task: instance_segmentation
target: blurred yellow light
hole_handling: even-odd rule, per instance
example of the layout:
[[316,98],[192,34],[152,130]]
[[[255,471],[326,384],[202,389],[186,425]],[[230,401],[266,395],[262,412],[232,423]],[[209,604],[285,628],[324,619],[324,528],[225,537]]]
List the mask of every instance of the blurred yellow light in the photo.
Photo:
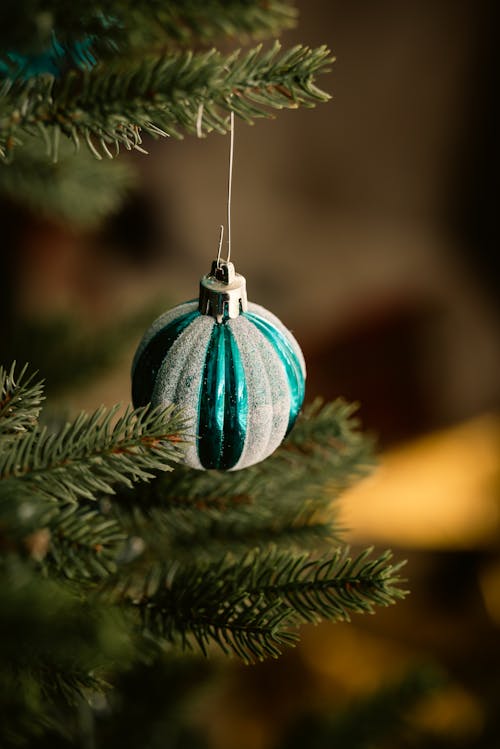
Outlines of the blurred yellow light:
[[484,722],[484,715],[482,707],[477,698],[458,685],[452,685],[424,701],[414,712],[414,720],[417,725],[425,728],[434,734],[463,740],[477,738],[481,732]]
[[382,456],[380,467],[373,476],[345,493],[342,500],[342,517],[349,529],[348,535],[351,542],[388,543],[420,548],[470,548],[498,543],[500,536],[500,418],[491,415],[481,417],[462,425],[427,436],[405,446],[388,452]]
[[407,646],[401,646],[396,642],[357,628],[351,623],[339,623],[333,629],[329,623],[315,628],[303,629],[301,633],[300,655],[308,669],[331,684],[342,685],[342,692],[345,697],[363,693],[369,693],[379,688],[382,678],[388,680],[400,677],[405,668],[409,667],[413,653]]

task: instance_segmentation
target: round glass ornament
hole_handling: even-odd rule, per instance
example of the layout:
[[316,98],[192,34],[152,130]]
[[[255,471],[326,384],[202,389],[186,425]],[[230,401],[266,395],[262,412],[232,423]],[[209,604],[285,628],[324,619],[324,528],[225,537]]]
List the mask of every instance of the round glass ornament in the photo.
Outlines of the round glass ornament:
[[213,261],[211,272],[200,280],[200,300],[183,303],[164,313],[153,323],[140,342],[132,364],[132,397],[135,408],[150,403],[155,406],[179,405],[195,425],[196,438],[186,451],[185,462],[195,469],[239,470],[263,460],[277,448],[294,424],[304,399],[306,369],[303,355],[295,338],[276,316],[261,306],[247,302],[245,278],[235,272],[232,262]]

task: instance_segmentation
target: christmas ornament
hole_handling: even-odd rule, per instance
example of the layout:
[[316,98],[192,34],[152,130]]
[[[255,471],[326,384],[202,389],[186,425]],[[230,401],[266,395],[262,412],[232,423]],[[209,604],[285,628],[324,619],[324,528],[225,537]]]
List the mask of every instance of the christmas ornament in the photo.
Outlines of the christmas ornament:
[[185,454],[186,463],[196,469],[239,470],[263,460],[276,449],[295,422],[304,398],[306,369],[301,349],[290,331],[268,310],[247,301],[245,278],[236,272],[231,261],[231,192],[234,139],[234,116],[232,112],[228,192],[228,255],[225,261],[220,259],[223,234],[222,226],[218,254],[208,274],[201,279],[199,298],[177,306],[161,315],[145,334],[136,352],[132,367],[132,395],[134,406],[176,404],[195,425],[196,438]]
[[275,450],[293,425],[303,402],[305,383],[305,363],[298,343],[277,317],[259,305],[247,302],[245,277],[235,273],[233,263],[225,261],[213,261],[211,272],[200,280],[200,300],[183,303],[160,316],[145,334],[137,350],[132,367],[133,401],[136,407],[150,403],[155,406],[179,405],[196,426],[196,443],[188,448],[185,460],[193,468],[236,470],[249,466],[265,458]]

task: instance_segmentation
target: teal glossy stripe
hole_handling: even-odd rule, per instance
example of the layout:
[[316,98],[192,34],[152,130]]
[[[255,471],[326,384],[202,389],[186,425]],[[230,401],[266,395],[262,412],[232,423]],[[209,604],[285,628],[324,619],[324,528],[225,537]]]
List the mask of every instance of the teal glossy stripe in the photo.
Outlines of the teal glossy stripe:
[[305,379],[300,362],[292,346],[285,336],[274,326],[269,322],[253,312],[246,312],[242,315],[253,323],[271,344],[275,350],[283,364],[289,384],[291,400],[289,419],[287,430],[287,435],[293,426],[297,417],[303,402],[305,393]]
[[226,347],[230,354],[226,358],[226,377],[229,384],[228,397],[226,397],[225,429],[226,433],[225,446],[223,460],[228,463],[227,468],[233,467],[238,461],[243,451],[247,431],[248,413],[248,394],[245,373],[238,345],[229,327],[225,325]]
[[156,334],[148,344],[140,356],[134,371],[132,385],[132,398],[135,408],[148,404],[151,399],[157,374],[172,345],[186,328],[199,316],[198,309],[184,314],[169,323]]
[[207,351],[200,391],[199,408],[198,456],[204,468],[228,470],[236,464],[242,453],[246,434],[248,410],[248,396],[243,366],[238,348],[230,329],[224,324],[214,325]]

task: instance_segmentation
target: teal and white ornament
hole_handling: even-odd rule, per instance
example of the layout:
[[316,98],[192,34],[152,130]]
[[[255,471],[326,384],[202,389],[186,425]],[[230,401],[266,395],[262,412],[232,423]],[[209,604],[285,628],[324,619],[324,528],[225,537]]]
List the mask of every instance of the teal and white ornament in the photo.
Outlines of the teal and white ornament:
[[199,300],[180,304],[159,317],[145,334],[136,352],[132,367],[132,396],[136,408],[150,403],[154,406],[178,405],[194,424],[196,437],[186,454],[186,463],[196,469],[239,470],[263,460],[275,450],[292,427],[303,404],[306,372],[304,359],[299,345],[289,330],[269,311],[258,305],[247,302],[245,278],[235,272],[231,261],[214,261],[210,273],[201,279]]

